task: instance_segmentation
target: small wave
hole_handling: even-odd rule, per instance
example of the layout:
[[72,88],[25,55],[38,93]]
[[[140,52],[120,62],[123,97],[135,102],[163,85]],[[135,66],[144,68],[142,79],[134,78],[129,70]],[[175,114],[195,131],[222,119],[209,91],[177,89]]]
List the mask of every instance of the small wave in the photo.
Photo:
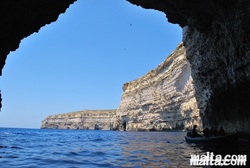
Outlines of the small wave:
[[0,145],[0,149],[3,148],[7,148],[9,147]]
[[97,142],[101,141],[105,141],[104,140],[103,138],[97,138],[93,139],[94,142],[98,141]]
[[68,153],[71,155],[75,155],[75,156],[79,155],[79,153],[71,151],[71,152]]
[[95,152],[93,152],[93,155],[96,156],[100,156],[105,155],[105,152],[99,151]]
[[8,135],[12,135],[14,133],[10,132],[3,132],[3,134]]
[[23,148],[15,146],[11,146],[12,149],[23,149]]

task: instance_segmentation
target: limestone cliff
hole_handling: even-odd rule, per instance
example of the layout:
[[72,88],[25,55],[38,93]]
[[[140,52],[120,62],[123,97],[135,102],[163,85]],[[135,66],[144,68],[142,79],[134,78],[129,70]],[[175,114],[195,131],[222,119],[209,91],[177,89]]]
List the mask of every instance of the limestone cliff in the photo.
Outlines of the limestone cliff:
[[75,129],[96,130],[113,130],[113,124],[115,119],[116,111],[117,110],[86,110],[82,111],[68,113],[55,115],[53,115],[46,117],[42,123],[42,124],[41,128],[46,129]]
[[204,125],[209,126],[216,126],[223,125],[226,131],[240,131],[250,133],[250,44],[250,1],[246,0],[230,0],[226,1],[210,0],[196,0],[192,1],[174,0],[127,0],[133,3],[148,9],[155,9],[164,12],[170,22],[177,23],[184,28],[184,33],[183,42],[186,49],[186,56],[191,65],[192,77],[194,81],[194,85],[196,92],[197,103],[200,110],[202,120]]
[[193,80],[191,76],[191,70],[190,65],[186,58],[184,44],[180,44],[174,52],[163,62],[156,68],[140,78],[125,84],[124,83],[123,90],[124,90],[120,104],[120,105],[117,111],[117,124],[120,130],[168,130],[189,128],[194,124],[200,124],[199,112],[197,105],[193,84]]

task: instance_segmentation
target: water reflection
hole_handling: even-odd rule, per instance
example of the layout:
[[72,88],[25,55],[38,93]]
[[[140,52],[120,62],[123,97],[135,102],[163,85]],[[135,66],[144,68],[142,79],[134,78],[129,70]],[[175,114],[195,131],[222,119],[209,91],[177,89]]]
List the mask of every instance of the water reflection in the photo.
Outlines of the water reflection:
[[191,155],[203,155],[207,152],[212,152],[216,155],[217,154],[224,156],[228,154],[249,154],[249,144],[241,142],[241,140],[239,144],[205,144],[201,145],[191,144],[186,143],[184,139],[185,133],[181,132],[123,132],[122,136],[120,136],[120,141],[117,145],[121,146],[121,152],[122,158],[118,161],[118,165],[130,166],[132,167],[136,166],[143,167],[189,167]]
[[11,133],[5,134],[6,131],[0,129],[0,162],[1,166],[10,167],[17,166],[36,167],[107,167],[134,167],[153,167],[157,168],[162,167],[190,167],[190,159],[193,154],[199,155],[206,154],[207,151],[222,155],[229,154],[245,154],[249,155],[249,143],[248,139],[240,139],[240,143],[236,145],[229,144],[229,146],[207,145],[209,144],[201,145],[189,144],[184,141],[185,132],[130,132],[108,131],[92,131],[48,130],[25,130],[26,132],[22,129],[8,129],[7,131]]
[[121,143],[123,163],[127,166],[135,166],[135,165],[143,167],[164,167],[168,166],[185,167],[189,164],[190,155],[196,153],[201,153],[202,150],[198,148],[194,148],[185,142],[183,138],[184,138],[183,133],[175,132],[134,132],[128,132],[123,134]]

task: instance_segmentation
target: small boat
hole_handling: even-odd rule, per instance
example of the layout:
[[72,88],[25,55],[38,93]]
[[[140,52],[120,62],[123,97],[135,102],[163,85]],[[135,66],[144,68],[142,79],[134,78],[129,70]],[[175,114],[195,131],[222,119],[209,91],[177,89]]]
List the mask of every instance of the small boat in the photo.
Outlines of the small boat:
[[199,137],[195,137],[185,136],[185,139],[187,143],[228,143],[237,142],[238,138],[238,137],[237,133],[233,134],[227,134],[222,136],[206,137],[203,136]]

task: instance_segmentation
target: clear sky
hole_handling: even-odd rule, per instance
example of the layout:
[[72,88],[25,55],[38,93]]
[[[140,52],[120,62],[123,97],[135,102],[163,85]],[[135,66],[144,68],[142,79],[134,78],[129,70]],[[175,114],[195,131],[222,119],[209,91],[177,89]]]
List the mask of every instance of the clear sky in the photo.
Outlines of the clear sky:
[[65,14],[61,14],[57,21],[40,29],[39,33],[35,33],[28,37],[22,40],[19,49],[9,54],[4,68],[2,77],[0,77],[0,88],[2,92],[3,104],[2,110],[0,114],[0,127],[40,128],[42,120],[49,115],[78,111],[86,109],[114,109],[118,108],[122,94],[122,87],[124,83],[137,79],[158,66],[167,56],[173,52],[176,47],[182,40],[182,29],[177,25],[168,23],[165,14],[161,12],[153,10],[147,10],[131,4],[124,0],[79,0],[69,7]]

